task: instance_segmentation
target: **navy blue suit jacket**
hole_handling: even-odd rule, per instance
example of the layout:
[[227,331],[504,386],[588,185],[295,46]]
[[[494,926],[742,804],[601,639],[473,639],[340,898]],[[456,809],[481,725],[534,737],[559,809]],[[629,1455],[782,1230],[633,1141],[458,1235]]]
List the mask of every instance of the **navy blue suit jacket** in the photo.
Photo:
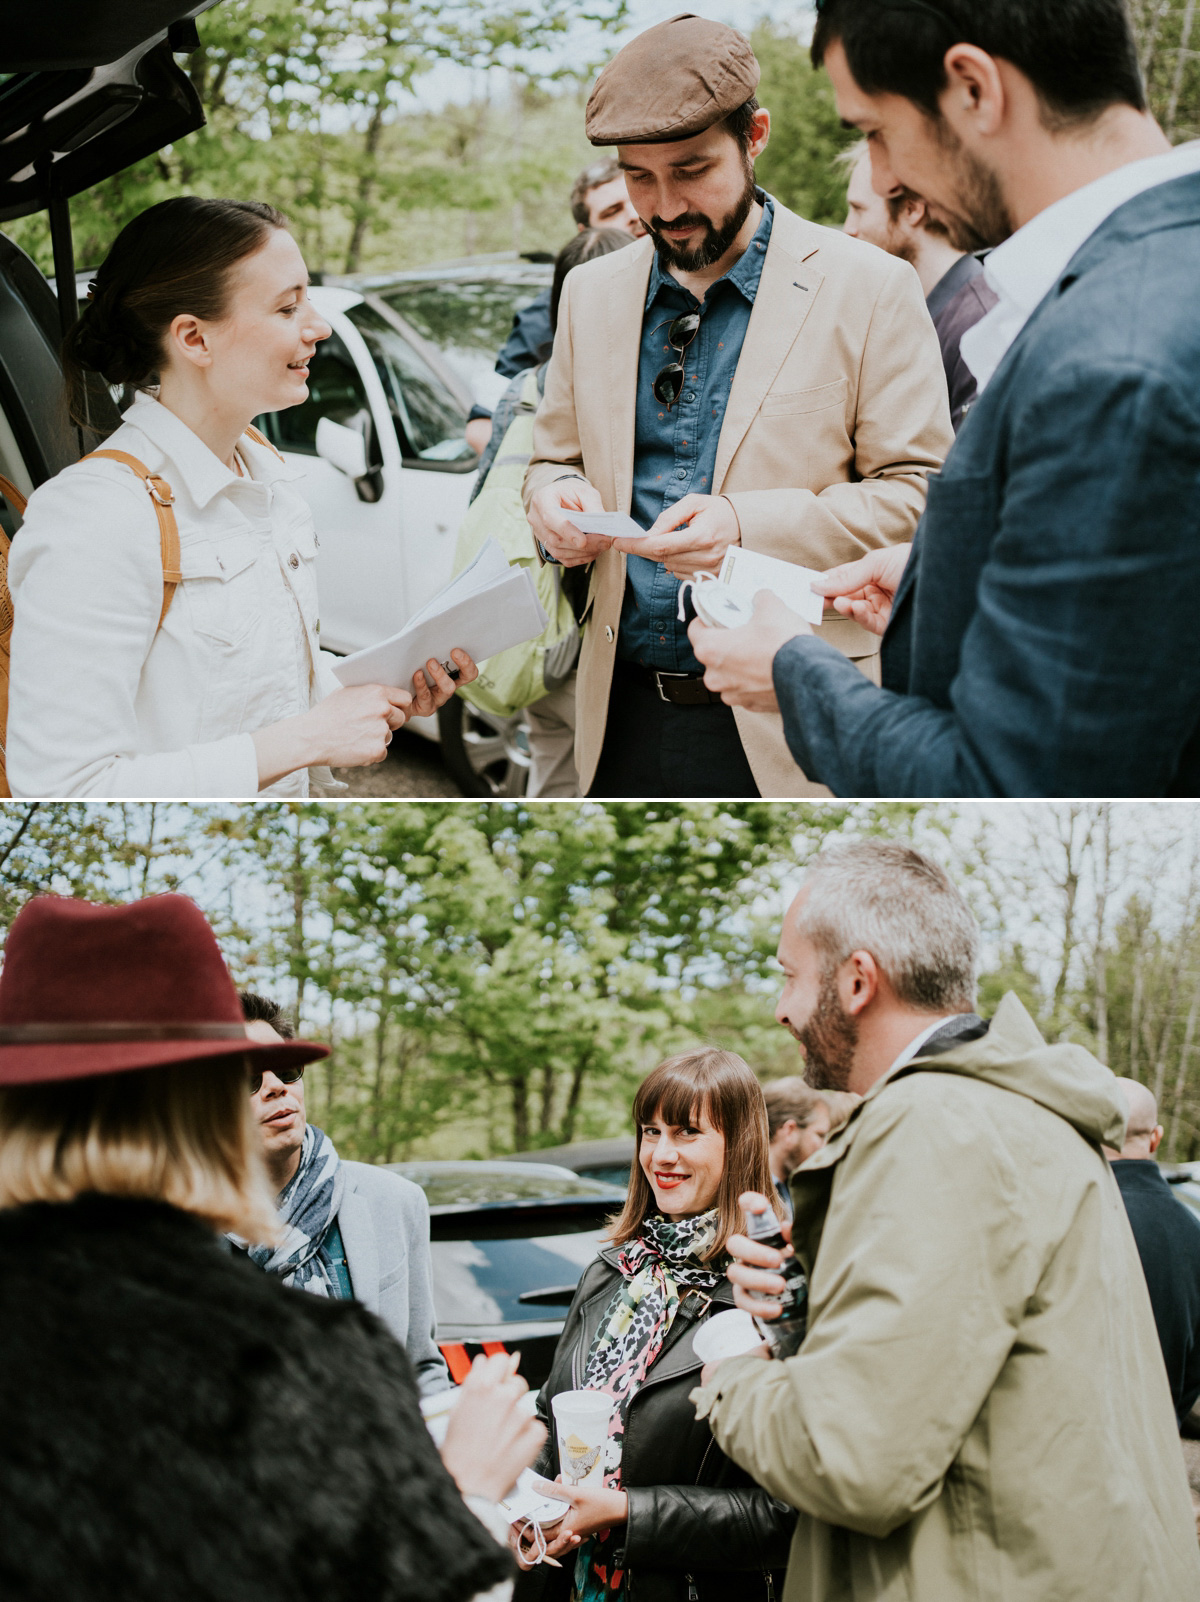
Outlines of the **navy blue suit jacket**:
[[807,775],[842,796],[1147,796],[1200,793],[1200,174],[1165,183],[1125,203],[1091,236],[1029,320],[968,417],[930,494],[883,644],[882,689],[872,684],[826,642],[799,636],[776,654],[774,678],[790,751]]

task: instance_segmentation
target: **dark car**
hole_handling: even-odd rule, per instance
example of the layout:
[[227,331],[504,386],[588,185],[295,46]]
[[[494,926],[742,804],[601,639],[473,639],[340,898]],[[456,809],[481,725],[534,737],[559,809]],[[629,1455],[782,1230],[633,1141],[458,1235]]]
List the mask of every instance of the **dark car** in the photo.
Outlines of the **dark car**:
[[632,1165],[636,1152],[636,1140],[631,1134],[607,1139],[578,1142],[514,1154],[511,1160],[515,1162],[551,1164],[568,1169],[576,1174],[627,1189]]
[[478,1352],[521,1351],[521,1375],[536,1390],[545,1380],[573,1293],[584,1268],[596,1256],[608,1220],[620,1210],[625,1196],[619,1188],[579,1176],[562,1167],[506,1161],[404,1162],[389,1167],[422,1187],[430,1205],[434,1300],[441,1348],[453,1378],[460,1382]]

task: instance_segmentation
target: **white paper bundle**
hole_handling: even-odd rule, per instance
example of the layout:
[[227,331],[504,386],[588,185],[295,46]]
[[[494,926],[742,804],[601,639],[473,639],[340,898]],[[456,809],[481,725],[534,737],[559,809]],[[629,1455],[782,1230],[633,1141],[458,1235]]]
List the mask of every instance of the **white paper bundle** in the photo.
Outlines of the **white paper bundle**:
[[333,670],[343,685],[379,684],[410,688],[414,674],[431,658],[448,662],[452,648],[465,649],[477,663],[542,634],[549,620],[538,599],[532,576],[526,567],[510,567],[496,541],[488,539],[472,564],[390,638],[345,657]]
[[816,626],[822,622],[825,600],[810,589],[811,581],[822,576],[818,571],[731,545],[727,551],[719,576],[722,581],[737,593],[752,601],[757,592],[765,589],[774,593],[811,625]]

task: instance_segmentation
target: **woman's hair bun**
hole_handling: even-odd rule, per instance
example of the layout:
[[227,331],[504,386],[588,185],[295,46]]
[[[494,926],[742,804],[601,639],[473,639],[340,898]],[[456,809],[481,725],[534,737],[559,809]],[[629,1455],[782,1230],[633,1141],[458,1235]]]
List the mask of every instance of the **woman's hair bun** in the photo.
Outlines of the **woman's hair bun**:
[[107,296],[98,294],[86,303],[77,322],[68,334],[66,344],[70,354],[79,367],[100,374],[110,385],[143,384],[152,376],[157,364],[157,352],[144,336],[140,336],[133,319],[122,315],[120,305]]

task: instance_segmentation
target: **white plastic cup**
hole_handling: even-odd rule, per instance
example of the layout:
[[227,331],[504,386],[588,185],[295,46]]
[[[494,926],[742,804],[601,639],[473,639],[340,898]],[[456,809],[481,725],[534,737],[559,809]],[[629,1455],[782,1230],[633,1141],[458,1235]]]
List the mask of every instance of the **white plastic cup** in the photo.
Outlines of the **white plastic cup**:
[[603,1483],[605,1447],[609,1436],[609,1426],[614,1408],[613,1397],[598,1391],[577,1390],[560,1393],[551,1400],[555,1420],[561,1473],[565,1484]]
[[731,1309],[720,1313],[707,1320],[693,1334],[693,1350],[704,1364],[719,1362],[742,1354],[763,1345],[763,1337],[750,1314],[740,1309]]

